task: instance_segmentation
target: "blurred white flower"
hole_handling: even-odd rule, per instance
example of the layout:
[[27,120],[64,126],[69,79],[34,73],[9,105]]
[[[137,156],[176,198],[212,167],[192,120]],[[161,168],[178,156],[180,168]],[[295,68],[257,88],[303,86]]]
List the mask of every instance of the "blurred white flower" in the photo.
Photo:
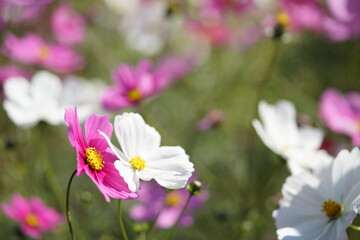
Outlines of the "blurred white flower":
[[111,0],[106,0],[107,4],[114,10],[122,15],[122,20],[120,26],[120,30],[128,46],[134,50],[149,56],[158,54],[164,47],[168,39],[170,29],[172,25],[172,19],[166,16],[167,8],[166,1],[156,0],[119,0],[115,1]]
[[139,114],[131,113],[126,113],[115,117],[114,127],[116,135],[121,147],[122,152],[112,144],[106,134],[100,132],[107,141],[111,149],[118,158],[114,163],[115,167],[128,185],[129,189],[134,192],[138,191],[140,183],[139,180],[149,181],[155,179],[157,183],[166,188],[173,189],[179,189],[184,187],[194,170],[193,165],[189,160],[189,156],[185,153],[184,149],[178,146],[160,146],[160,142],[161,138],[158,132],[152,127],[146,124],[143,119]]
[[259,113],[262,123],[256,119],[252,121],[253,126],[265,145],[277,154],[278,154],[288,161],[288,165],[292,174],[296,174],[305,170],[315,170],[320,166],[324,164],[328,164],[333,158],[323,150],[319,150],[323,140],[323,133],[321,129],[305,126],[298,127],[296,120],[296,113],[294,105],[290,102],[285,100],[280,100],[275,105],[271,105],[263,101],[259,102]]
[[101,92],[101,87],[94,85],[90,82],[74,77],[69,77],[62,83],[58,76],[46,71],[39,71],[33,76],[31,82],[22,77],[13,77],[8,79],[4,85],[4,91],[6,98],[3,105],[10,119],[18,126],[22,128],[29,128],[35,125],[40,121],[44,121],[52,125],[57,125],[63,122],[64,108],[78,106],[79,118],[83,120],[96,110],[100,105],[99,99]]
[[355,148],[350,152],[346,150],[342,150],[335,159],[333,163],[324,167],[317,174],[312,174],[307,172],[294,176],[289,176],[282,189],[283,198],[280,202],[280,208],[272,213],[276,221],[278,239],[306,239],[329,240],[347,240],[346,230],[356,216],[357,204],[360,198],[360,182],[358,177],[360,174],[360,152],[358,148]]

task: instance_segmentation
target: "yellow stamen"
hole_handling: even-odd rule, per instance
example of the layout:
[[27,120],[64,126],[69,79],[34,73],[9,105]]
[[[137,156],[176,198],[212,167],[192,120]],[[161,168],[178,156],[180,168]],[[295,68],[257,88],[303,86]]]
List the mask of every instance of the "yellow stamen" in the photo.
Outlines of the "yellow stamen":
[[86,149],[85,153],[86,159],[86,163],[94,170],[101,170],[104,166],[104,162],[103,157],[95,148],[91,147],[90,147]]
[[130,162],[130,163],[134,169],[139,170],[140,170],[146,167],[145,161],[141,158],[139,157],[135,157],[131,159]]
[[181,196],[179,192],[173,191],[175,192],[169,192],[166,196],[165,201],[165,205],[170,207],[174,207],[180,205],[182,201],[182,200]]
[[289,26],[290,24],[290,20],[287,14],[283,12],[281,12],[277,14],[276,17],[277,22],[280,26],[285,27]]
[[50,51],[49,47],[45,46],[41,46],[38,53],[38,58],[43,61],[47,59],[50,53]]
[[341,205],[335,201],[334,201],[330,199],[322,205],[322,211],[331,219],[329,220],[333,220],[339,217],[343,211],[343,209]]
[[37,216],[31,213],[29,214],[27,214],[25,218],[25,222],[28,226],[33,227],[35,228],[39,226],[39,221]]
[[127,93],[127,97],[132,101],[134,102],[139,101],[142,97],[142,96],[141,92],[137,89],[133,89],[131,90]]

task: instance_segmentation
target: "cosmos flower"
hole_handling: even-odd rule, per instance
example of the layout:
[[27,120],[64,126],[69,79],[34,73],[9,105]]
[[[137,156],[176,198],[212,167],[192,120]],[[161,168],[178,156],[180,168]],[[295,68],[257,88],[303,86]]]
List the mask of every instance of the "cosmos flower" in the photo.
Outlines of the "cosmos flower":
[[[141,188],[138,193],[139,197],[137,200],[137,204],[132,207],[129,212],[130,217],[136,221],[142,222],[145,221],[152,221],[157,215],[163,204],[165,204],[157,219],[156,226],[159,228],[170,228],[174,225],[180,214],[184,206],[189,195],[189,191],[185,188],[178,190],[171,191],[166,194],[166,190],[153,181],[142,183]],[[186,211],[179,223],[183,227],[192,225],[194,220],[191,215],[192,211],[199,209],[203,205],[207,198],[208,192],[202,192],[201,194],[192,196]]]
[[42,233],[54,232],[63,220],[63,216],[53,209],[45,205],[42,200],[36,197],[32,197],[28,199],[25,198],[19,194],[13,194],[10,203],[1,203],[1,207],[4,213],[11,219],[19,222],[21,230],[25,235],[38,239],[42,238]]
[[52,0],[2,0],[0,4],[0,18],[1,18],[6,22],[13,22],[30,21],[37,17]]
[[152,63],[148,60],[144,60],[140,61],[137,67],[135,67],[125,64],[120,65],[113,73],[113,80],[115,85],[107,89],[104,93],[102,99],[103,107],[108,110],[118,110],[130,106],[138,105],[143,99],[153,95],[169,85],[176,80],[178,80],[190,71],[193,62],[190,59],[170,56],[166,56],[159,62],[155,68],[152,67]]
[[356,92],[351,92],[345,95],[341,94],[341,93],[334,89],[327,89],[321,96],[320,104],[319,108],[320,114],[322,118],[328,127],[332,130],[336,132],[345,134],[351,137],[354,145],[360,146],[360,93]]
[[77,157],[77,176],[79,176],[85,172],[96,185],[105,198],[107,202],[110,202],[110,197],[117,199],[132,199],[137,198],[137,194],[130,191],[127,185],[119,175],[114,166],[114,162],[117,158],[109,149],[106,140],[99,135],[99,130],[108,137],[111,137],[112,131],[112,125],[108,121],[108,117],[94,114],[88,118],[85,124],[85,137],[84,137],[77,114],[76,108],[67,108],[65,111],[65,121],[68,127],[68,134],[69,140],[72,146],[76,151]]
[[[98,108],[99,90],[100,88],[93,83],[72,77],[65,79],[64,83],[55,75],[49,72],[44,71],[40,71],[33,75],[31,82],[22,77],[14,77],[7,79],[4,85],[4,93],[6,98],[3,104],[6,111],[10,119],[18,126],[25,129],[33,126],[42,120],[52,125],[57,125],[63,122],[63,112],[65,107],[75,106],[79,106],[79,110],[82,121]],[[90,94],[91,98],[88,97]]]
[[263,124],[258,120],[253,120],[252,123],[257,133],[268,148],[288,161],[288,165],[292,174],[295,174],[308,169],[316,170],[319,166],[330,162],[332,158],[324,151],[319,149],[323,140],[323,134],[322,130],[305,125],[306,126],[297,127],[295,108],[291,102],[283,100],[277,102],[274,106],[262,101],[259,104],[259,114]]
[[82,15],[75,12],[69,4],[63,4],[58,7],[55,11],[51,17],[51,28],[54,35],[58,42],[65,44],[70,45],[83,42],[85,37],[85,21]]
[[272,213],[276,221],[278,239],[321,239],[332,240],[347,239],[346,232],[347,227],[351,224],[356,215],[353,206],[360,198],[360,185],[358,178],[360,171],[360,152],[358,148],[355,148],[350,152],[346,150],[342,150],[335,159],[333,163],[323,168],[316,174],[305,172],[299,175],[288,177],[282,189],[283,198],[280,202],[280,208]]
[[6,80],[11,77],[20,77],[29,78],[29,74],[25,71],[18,67],[14,65],[0,65],[0,85],[2,85],[5,81]]
[[79,70],[83,67],[83,58],[74,51],[67,47],[57,43],[47,43],[41,36],[34,34],[28,34],[20,38],[16,37],[15,35],[10,33],[5,37],[3,49],[4,54],[9,57],[22,63],[28,64],[32,64],[44,67],[59,73],[67,73]]
[[139,190],[140,180],[149,181],[154,178],[157,183],[166,188],[173,189],[183,188],[194,171],[193,165],[189,160],[189,156],[185,153],[184,149],[178,146],[160,146],[160,142],[161,138],[158,132],[152,127],[146,124],[141,116],[135,113],[125,113],[115,117],[114,125],[116,136],[120,144],[122,151],[113,145],[108,137],[105,133],[101,133],[107,141],[110,147],[116,156],[115,167],[128,185],[131,191],[136,192]]

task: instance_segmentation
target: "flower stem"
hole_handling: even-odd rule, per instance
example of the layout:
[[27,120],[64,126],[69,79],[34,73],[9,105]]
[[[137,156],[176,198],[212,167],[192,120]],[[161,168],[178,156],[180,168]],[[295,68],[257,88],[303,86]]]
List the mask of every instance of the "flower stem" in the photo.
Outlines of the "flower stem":
[[70,190],[72,182],[73,179],[77,171],[75,170],[72,174],[70,178],[67,186],[66,197],[66,215],[69,228],[70,233],[71,235],[71,239],[74,240],[75,240],[75,237],[72,226],[70,213],[69,204],[69,200]]
[[118,204],[118,219],[120,228],[122,235],[122,239],[124,240],[128,240],[127,234],[124,226],[122,214],[122,201],[123,200],[119,199]]
[[192,193],[189,193],[189,195],[183,208],[174,225],[171,229],[171,230],[168,240],[169,240],[173,239],[174,236],[178,225],[180,221],[185,213],[186,210],[193,195]]
[[360,226],[352,225],[350,225],[350,229],[351,228],[355,230],[360,231]]

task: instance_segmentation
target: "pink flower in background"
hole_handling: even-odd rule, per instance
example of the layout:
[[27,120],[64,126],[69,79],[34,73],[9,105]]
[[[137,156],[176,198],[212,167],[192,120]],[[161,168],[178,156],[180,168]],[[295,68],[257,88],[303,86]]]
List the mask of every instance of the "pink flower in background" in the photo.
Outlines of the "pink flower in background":
[[32,197],[28,199],[25,198],[19,194],[13,194],[11,198],[11,202],[9,204],[5,203],[1,203],[1,207],[4,213],[11,219],[16,221],[20,223],[21,231],[26,235],[31,237],[41,239],[43,233],[50,232],[54,232],[58,226],[63,220],[63,216],[53,209],[45,205],[42,200],[36,197]]
[[202,8],[207,8],[215,10],[219,12],[220,13],[225,13],[228,11],[234,11],[238,13],[242,12],[247,9],[252,5],[252,0],[206,0],[203,4]]
[[113,128],[107,116],[101,116],[94,114],[88,118],[85,124],[85,137],[84,137],[77,114],[76,108],[67,108],[65,111],[65,121],[68,127],[68,134],[69,140],[72,146],[76,151],[77,155],[77,176],[86,173],[96,185],[104,196],[107,202],[110,202],[110,197],[117,199],[133,199],[139,196],[129,190],[127,185],[114,166],[114,161],[118,159],[116,157],[109,149],[106,140],[100,136],[98,130],[100,130],[109,137],[111,136]]
[[323,32],[323,22],[326,16],[324,12],[319,3],[315,0],[282,0],[282,5],[285,13],[289,16],[291,28],[296,31],[305,30],[310,30],[319,32]]
[[[130,217],[136,221],[153,221],[164,202],[164,198],[166,193],[165,189],[152,180],[151,182],[143,182],[139,191],[138,205],[137,204],[131,208],[129,213]],[[190,193],[186,188],[168,192],[165,199],[165,205],[160,214],[155,225],[159,228],[170,228],[174,225],[182,210]],[[192,225],[194,221],[191,212],[202,207],[207,198],[207,192],[205,191],[198,195],[193,196],[183,217],[179,222],[180,226],[188,226]]]
[[345,95],[341,94],[341,93],[334,89],[327,89],[323,94],[320,101],[320,114],[322,118],[328,127],[332,130],[336,132],[345,134],[351,137],[354,145],[360,146],[360,93],[356,92],[351,92]]
[[5,22],[12,21],[17,22],[22,21],[26,21],[31,20],[37,17],[43,10],[52,0],[2,0],[0,8],[0,16]]
[[71,6],[67,4],[64,4],[57,8],[51,17],[51,25],[52,31],[56,39],[60,42],[64,44],[68,44],[69,45],[83,42],[85,37],[85,21],[82,15],[79,14],[74,11]]
[[185,58],[179,58],[168,56],[160,61],[157,67],[153,68],[152,63],[148,60],[143,60],[139,62],[138,66],[134,67],[127,64],[120,65],[113,73],[113,77],[114,85],[106,90],[103,96],[102,101],[103,107],[108,110],[118,110],[125,107],[137,105],[144,99],[158,92],[176,80],[182,77],[189,72],[192,65],[192,61]]
[[2,84],[6,81],[5,80],[11,77],[19,77],[30,78],[29,73],[22,69],[14,65],[0,65],[0,84]]
[[327,0],[328,6],[331,15],[324,23],[327,34],[332,40],[339,41],[347,40],[356,36],[360,33],[360,1],[356,0]]
[[53,43],[49,44],[40,36],[35,34],[28,34],[21,38],[16,37],[14,34],[9,34],[5,37],[3,51],[5,55],[20,62],[28,64],[33,64],[48,68],[56,72],[65,73],[71,72],[79,70],[83,67],[83,61],[82,57],[68,47],[58,44]]
[[212,109],[207,112],[207,113],[202,119],[197,122],[196,129],[201,132],[206,131],[219,125],[224,122],[225,118],[224,114],[221,110],[217,109]]

